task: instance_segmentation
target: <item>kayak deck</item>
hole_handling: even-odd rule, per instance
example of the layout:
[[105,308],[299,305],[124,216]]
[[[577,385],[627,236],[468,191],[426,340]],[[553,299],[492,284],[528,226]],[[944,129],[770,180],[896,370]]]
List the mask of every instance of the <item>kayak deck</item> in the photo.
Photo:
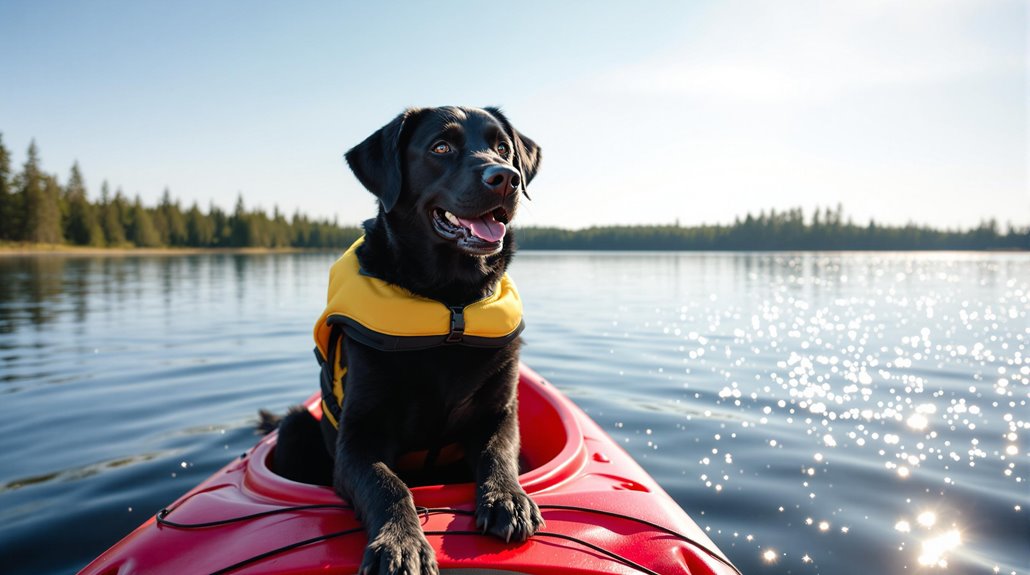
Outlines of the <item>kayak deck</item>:
[[[547,526],[525,543],[508,543],[478,532],[473,515],[474,485],[470,483],[420,486],[411,489],[428,540],[434,548],[443,574],[556,574],[638,573],[738,574],[709,538],[636,462],[575,405],[525,365],[519,374],[521,455],[526,470],[519,481],[540,507]],[[356,573],[367,541],[360,524],[330,488],[293,482],[276,475],[268,465],[277,440],[274,431],[241,457],[233,461],[105,552],[80,573],[87,575],[126,575],[134,573]],[[308,400],[309,410],[320,417],[318,397]]]

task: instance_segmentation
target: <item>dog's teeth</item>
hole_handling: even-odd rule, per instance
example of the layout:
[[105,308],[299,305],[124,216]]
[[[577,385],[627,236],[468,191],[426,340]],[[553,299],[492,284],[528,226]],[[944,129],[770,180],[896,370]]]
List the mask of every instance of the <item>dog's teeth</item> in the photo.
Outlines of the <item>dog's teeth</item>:
[[448,220],[450,222],[456,226],[462,226],[457,218],[457,217],[448,211],[445,211],[445,216]]

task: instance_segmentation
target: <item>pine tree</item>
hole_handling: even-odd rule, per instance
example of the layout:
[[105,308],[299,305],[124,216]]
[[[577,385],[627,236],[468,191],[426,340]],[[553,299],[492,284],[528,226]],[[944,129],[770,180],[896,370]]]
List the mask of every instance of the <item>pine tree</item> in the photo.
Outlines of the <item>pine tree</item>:
[[130,229],[133,223],[132,218],[132,208],[121,187],[116,189],[112,204],[115,208],[120,222],[125,234],[126,240],[131,242],[130,233]]
[[187,245],[198,247],[207,247],[213,245],[215,240],[214,225],[211,219],[202,213],[195,202],[185,216],[187,235]]
[[62,206],[62,197],[63,191],[56,175],[46,174],[44,178],[44,201],[40,208],[41,216],[39,220],[40,227],[36,231],[36,242],[58,244],[65,243],[66,239],[63,234],[61,218]]
[[152,217],[148,210],[143,207],[139,196],[137,195],[130,211],[131,215],[131,224],[128,228],[128,239],[137,246],[142,247],[155,247],[161,245],[160,238],[154,225]]
[[104,236],[106,244],[110,246],[120,246],[126,243],[126,235],[118,205],[111,199],[108,182],[106,180],[102,183],[101,190],[101,196],[99,206],[99,220]]
[[10,154],[3,143],[2,133],[0,133],[0,240],[9,240],[14,239],[16,229],[13,214],[13,197],[10,178],[11,174],[10,165]]
[[173,201],[171,198],[169,189],[166,187],[163,192],[162,199],[157,211],[158,217],[155,217],[155,226],[160,222],[162,238],[167,245],[177,246],[186,245],[187,237],[186,223],[177,200]]
[[297,209],[293,215],[291,224],[292,232],[291,242],[293,246],[300,247],[309,247],[310,231],[310,224],[305,216]]
[[271,222],[271,245],[274,247],[286,247],[290,245],[290,238],[291,234],[289,229],[289,225],[284,215],[276,204],[273,209],[273,216]]
[[246,213],[242,194],[239,193],[233,214],[229,219],[229,226],[230,230],[229,245],[236,247],[243,247],[251,245],[251,227],[248,221],[248,214]]
[[212,224],[214,235],[212,246],[228,246],[231,235],[231,229],[229,224],[229,220],[224,211],[218,208],[213,202],[209,204],[208,217]]
[[77,161],[72,166],[64,196],[68,207],[68,215],[65,227],[65,237],[72,243],[80,245],[100,246],[104,244],[103,231],[98,221],[94,207],[88,202],[86,185]]
[[19,192],[22,200],[22,227],[20,239],[31,242],[42,243],[59,243],[63,241],[61,224],[60,203],[60,187],[54,177],[45,174],[41,171],[38,150],[33,139],[28,150],[28,157],[21,175]]
[[170,193],[167,187],[163,191],[162,201],[151,214],[154,227],[158,235],[160,243],[167,245],[171,245],[169,234],[168,223],[165,211],[163,208],[165,202],[170,202]]

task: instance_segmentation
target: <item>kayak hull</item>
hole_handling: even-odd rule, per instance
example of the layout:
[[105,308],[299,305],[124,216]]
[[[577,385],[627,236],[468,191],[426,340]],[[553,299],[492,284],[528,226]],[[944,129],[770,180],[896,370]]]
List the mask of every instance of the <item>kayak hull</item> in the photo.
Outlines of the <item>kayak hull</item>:
[[[638,464],[573,403],[525,365],[520,372],[520,431],[525,471],[519,481],[540,507],[547,526],[525,543],[508,543],[478,532],[473,516],[474,486],[470,483],[413,487],[411,491],[416,506],[434,510],[422,516],[422,524],[443,573],[595,574],[599,573],[726,574],[738,573],[709,538]],[[367,540],[359,522],[330,488],[293,482],[276,475],[268,466],[277,439],[274,432],[168,507],[163,521],[193,525],[229,520],[257,513],[272,514],[208,527],[176,527],[151,518],[83,569],[81,575],[114,575],[178,573],[215,573],[233,566],[232,573],[357,573]],[[308,401],[310,411],[320,417],[317,396]],[[293,506],[338,506],[292,510]],[[293,549],[282,548],[311,540]]]

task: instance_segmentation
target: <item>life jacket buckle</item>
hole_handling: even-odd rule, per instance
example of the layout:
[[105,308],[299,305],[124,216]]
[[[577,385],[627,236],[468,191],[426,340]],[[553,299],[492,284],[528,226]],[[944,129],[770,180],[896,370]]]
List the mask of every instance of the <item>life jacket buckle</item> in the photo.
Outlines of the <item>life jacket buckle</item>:
[[445,341],[448,343],[459,343],[462,341],[465,328],[465,322],[463,314],[463,308],[459,307],[450,307],[451,315],[450,331]]

